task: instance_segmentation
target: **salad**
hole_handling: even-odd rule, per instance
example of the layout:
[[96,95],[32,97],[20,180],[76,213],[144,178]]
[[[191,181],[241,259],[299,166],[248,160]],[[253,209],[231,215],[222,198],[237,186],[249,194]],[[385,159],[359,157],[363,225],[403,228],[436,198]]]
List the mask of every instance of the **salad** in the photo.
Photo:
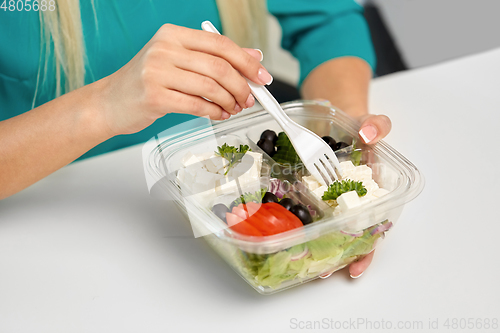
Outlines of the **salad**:
[[[349,158],[341,163],[341,178],[329,186],[323,186],[306,171],[285,132],[277,133],[271,130],[264,130],[254,150],[244,144],[232,146],[225,142],[214,151],[196,155],[188,152],[181,161],[182,165],[177,174],[177,180],[181,188],[197,196],[197,200],[233,233],[246,236],[257,244],[265,237],[304,229],[309,225],[320,223],[326,218],[331,219],[376,200],[390,192],[380,187],[374,179],[372,169],[363,163],[361,150],[356,148],[356,143],[338,142],[330,136],[322,137],[334,151],[344,153]],[[354,223],[348,228],[327,233],[303,243],[272,253],[252,253],[244,249],[223,249],[219,251],[230,261],[234,268],[252,284],[274,289],[298,281],[303,281],[317,277],[325,277],[372,251],[377,242],[392,225],[390,221],[384,220],[367,227],[359,227]],[[275,164],[290,171],[288,175],[282,172],[263,174],[265,164]],[[242,192],[241,188],[253,188],[252,192]]]

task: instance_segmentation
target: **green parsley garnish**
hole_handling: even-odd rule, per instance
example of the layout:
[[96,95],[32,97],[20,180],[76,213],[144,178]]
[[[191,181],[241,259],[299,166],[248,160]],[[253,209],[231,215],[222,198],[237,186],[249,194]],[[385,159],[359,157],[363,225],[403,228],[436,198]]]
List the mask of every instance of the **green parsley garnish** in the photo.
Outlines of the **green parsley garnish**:
[[216,155],[220,156],[226,159],[229,163],[229,164],[225,173],[226,176],[230,169],[240,162],[243,157],[247,151],[251,151],[248,145],[240,145],[239,149],[233,146],[230,146],[225,143],[221,146],[217,147],[218,151]]
[[341,194],[355,190],[360,197],[366,195],[367,191],[365,187],[362,184],[362,182],[357,182],[350,180],[342,180],[341,182],[337,181],[333,182],[325,192],[322,197],[323,200],[336,200]]
[[237,206],[242,203],[245,204],[249,202],[261,203],[264,196],[267,191],[267,188],[264,188],[259,191],[254,192],[256,193],[251,193],[249,192],[245,193],[238,198],[233,201],[230,206]]

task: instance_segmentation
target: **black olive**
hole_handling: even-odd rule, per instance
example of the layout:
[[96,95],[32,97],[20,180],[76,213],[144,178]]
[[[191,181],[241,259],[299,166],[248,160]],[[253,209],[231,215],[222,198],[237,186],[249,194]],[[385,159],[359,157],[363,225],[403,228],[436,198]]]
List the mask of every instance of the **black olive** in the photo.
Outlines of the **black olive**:
[[233,208],[238,206],[240,204],[236,202],[238,201],[236,200],[232,202],[231,203],[229,207],[229,212],[232,212]]
[[336,149],[334,150],[339,150],[345,148],[349,146],[350,145],[344,142],[338,142],[336,146]]
[[282,198],[279,203],[285,208],[288,210],[290,210],[294,205],[295,204],[292,199],[288,198]]
[[328,136],[323,136],[322,138],[328,145],[332,146],[336,146],[337,143],[332,137]]
[[221,219],[225,222],[227,223],[226,218],[226,213],[230,211],[229,210],[226,205],[225,205],[221,203],[214,205],[212,208],[212,212]]
[[271,130],[265,130],[261,135],[260,139],[262,140],[263,139],[272,142],[274,146],[275,145],[278,138],[275,132]]
[[266,192],[262,199],[262,203],[267,203],[272,202],[277,203],[279,202],[279,198],[278,200],[277,196],[270,192]]
[[291,212],[300,219],[303,224],[306,225],[312,222],[312,217],[307,207],[301,204],[296,204],[298,205],[293,206],[290,211]]
[[273,156],[275,152],[275,148],[273,143],[271,141],[263,139],[260,139],[257,144],[263,151],[267,154],[272,157]]

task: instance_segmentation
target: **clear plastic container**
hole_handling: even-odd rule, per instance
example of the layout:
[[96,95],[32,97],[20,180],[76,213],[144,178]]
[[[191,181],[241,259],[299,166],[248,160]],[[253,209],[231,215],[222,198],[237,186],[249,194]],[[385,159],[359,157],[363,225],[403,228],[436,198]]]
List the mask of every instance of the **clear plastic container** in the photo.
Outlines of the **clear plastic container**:
[[[373,146],[367,146],[357,142],[355,150],[352,145],[335,152],[341,161],[351,159],[354,149],[358,160],[372,169],[374,181],[389,191],[386,195],[334,216],[334,209],[310,192],[301,182],[302,172],[279,176],[289,185],[289,197],[303,199],[318,212],[317,221],[296,229],[270,236],[256,237],[240,234],[227,227],[211,210],[212,204],[222,202],[226,204],[238,197],[245,188],[219,196],[213,194],[203,201],[196,196],[190,196],[183,192],[176,176],[177,171],[181,166],[181,158],[188,152],[205,152],[204,141],[216,139],[219,145],[225,142],[229,144],[247,144],[254,151],[264,154],[259,187],[266,188],[275,175],[275,162],[256,145],[263,130],[270,129],[281,132],[280,127],[265,110],[254,113],[217,123],[210,127],[194,128],[167,138],[151,151],[146,171],[162,186],[169,191],[184,214],[189,217],[191,223],[205,229],[204,237],[214,250],[248,283],[261,294],[270,294],[319,278],[326,278],[336,271],[370,253],[396,222],[405,204],[416,197],[423,189],[424,181],[416,167],[403,156],[384,142],[380,142]],[[357,133],[359,126],[354,120],[338,109],[314,101],[296,101],[282,104],[283,109],[295,121],[321,136],[329,135],[338,141],[351,142],[358,137]]]

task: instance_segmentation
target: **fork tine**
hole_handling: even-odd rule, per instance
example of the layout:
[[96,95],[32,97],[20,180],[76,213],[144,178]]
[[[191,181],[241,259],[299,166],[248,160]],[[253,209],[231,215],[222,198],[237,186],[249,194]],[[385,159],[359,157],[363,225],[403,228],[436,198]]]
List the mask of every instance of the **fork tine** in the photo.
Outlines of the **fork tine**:
[[341,176],[342,170],[342,169],[339,162],[337,157],[336,157],[335,153],[328,151],[325,155],[327,156],[329,163],[333,168],[333,173],[336,180],[339,180]]
[[324,158],[326,159],[321,159],[325,166],[331,174],[333,176],[334,180],[338,180],[339,179],[338,175],[336,171],[337,171],[331,159],[328,159]]
[[316,178],[316,180],[320,182],[322,184],[320,185],[328,186],[330,185],[326,183],[323,177],[319,171],[316,168],[314,164],[311,164],[306,167],[310,174]]
[[319,159],[314,164],[324,176],[326,179],[328,184],[326,185],[328,186],[333,183],[333,181],[330,175],[326,169],[325,168],[321,159]]

